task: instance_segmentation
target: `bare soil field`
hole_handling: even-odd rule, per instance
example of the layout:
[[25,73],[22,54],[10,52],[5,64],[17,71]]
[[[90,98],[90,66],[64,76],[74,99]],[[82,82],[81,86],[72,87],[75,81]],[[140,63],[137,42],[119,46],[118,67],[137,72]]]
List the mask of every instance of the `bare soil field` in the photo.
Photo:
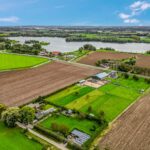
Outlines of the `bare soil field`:
[[99,149],[101,150],[105,150],[103,149],[107,148],[111,150],[149,150],[150,148],[150,103],[150,94],[138,101],[133,105],[122,115],[113,123],[112,128],[101,140],[99,144]]
[[95,65],[95,63],[99,60],[106,59],[117,60],[128,59],[126,58],[136,57],[137,59],[136,66],[148,68],[150,68],[150,56],[148,56],[140,54],[123,53],[108,52],[95,52],[88,55],[89,56],[83,57],[80,61],[79,59],[79,63],[81,63],[91,65]]
[[47,64],[46,64],[42,66],[35,68],[23,70],[7,72],[1,72],[0,75],[0,103],[4,103],[8,106],[16,106],[21,105],[27,103],[40,96],[44,96],[54,92],[60,89],[70,85],[80,80],[97,73],[99,72],[99,70],[91,69],[84,67],[80,67],[65,63],[55,62]]

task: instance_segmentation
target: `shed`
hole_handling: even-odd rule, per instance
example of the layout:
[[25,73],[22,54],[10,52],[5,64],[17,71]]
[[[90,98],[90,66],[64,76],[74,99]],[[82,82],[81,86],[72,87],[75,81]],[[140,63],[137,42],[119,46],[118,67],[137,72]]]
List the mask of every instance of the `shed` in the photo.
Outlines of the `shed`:
[[95,78],[101,80],[102,80],[109,76],[110,75],[105,72],[102,73],[100,73],[93,76],[93,78]]
[[118,76],[117,75],[117,71],[111,71],[109,74],[110,77],[113,78],[117,78]]
[[52,51],[52,55],[55,56],[57,56],[61,54],[61,52],[59,51]]

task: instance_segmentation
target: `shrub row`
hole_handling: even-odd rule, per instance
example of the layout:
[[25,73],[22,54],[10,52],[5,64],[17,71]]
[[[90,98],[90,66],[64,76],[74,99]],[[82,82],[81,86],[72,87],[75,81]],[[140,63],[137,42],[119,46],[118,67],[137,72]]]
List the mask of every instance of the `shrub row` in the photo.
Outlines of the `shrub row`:
[[47,136],[48,137],[49,137],[58,142],[66,142],[66,140],[63,136],[59,135],[56,133],[47,129],[46,129],[43,127],[39,125],[36,125],[34,128],[41,133]]
[[74,143],[68,142],[67,144],[67,148],[74,150],[82,150],[84,149],[80,146]]

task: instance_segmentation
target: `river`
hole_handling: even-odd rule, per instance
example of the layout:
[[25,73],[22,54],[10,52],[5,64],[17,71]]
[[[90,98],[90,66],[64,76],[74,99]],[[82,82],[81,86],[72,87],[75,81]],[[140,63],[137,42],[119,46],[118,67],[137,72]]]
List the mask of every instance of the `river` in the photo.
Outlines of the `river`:
[[115,49],[119,51],[126,52],[139,53],[143,53],[150,49],[150,44],[142,43],[127,43],[123,44],[117,43],[113,43],[95,42],[66,42],[65,38],[49,37],[8,37],[8,39],[19,41],[20,43],[24,43],[27,40],[35,40],[48,42],[51,44],[43,47],[44,48],[48,51],[53,51],[70,52],[76,50],[83,46],[83,45],[88,43],[93,45],[97,48],[103,48],[110,47]]

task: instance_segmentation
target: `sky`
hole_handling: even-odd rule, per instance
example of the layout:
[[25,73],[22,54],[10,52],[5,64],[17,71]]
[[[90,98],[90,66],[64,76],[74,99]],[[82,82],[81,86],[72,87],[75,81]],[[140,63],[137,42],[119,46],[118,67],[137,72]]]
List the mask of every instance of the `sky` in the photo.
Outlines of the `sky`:
[[44,25],[49,26],[47,25],[69,26],[131,26],[146,26],[150,25],[150,0],[0,0],[0,26],[9,26],[32,25]]

